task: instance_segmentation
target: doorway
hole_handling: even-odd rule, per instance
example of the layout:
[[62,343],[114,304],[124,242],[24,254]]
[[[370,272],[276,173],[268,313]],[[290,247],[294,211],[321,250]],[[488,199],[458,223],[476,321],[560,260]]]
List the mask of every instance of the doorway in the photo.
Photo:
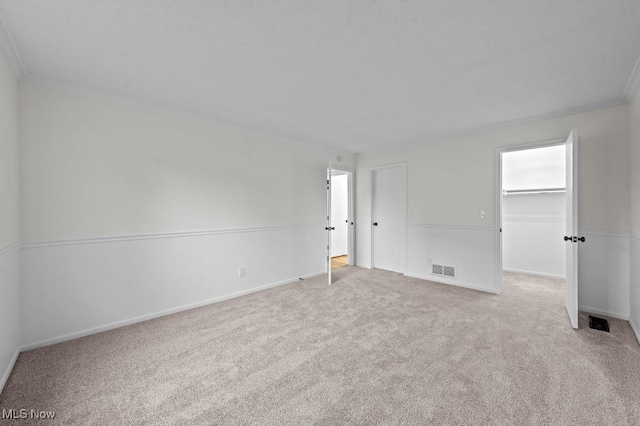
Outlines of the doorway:
[[407,206],[406,163],[400,163],[371,168],[371,201],[372,209],[371,216],[372,220],[371,227],[372,253],[371,252],[372,267],[400,273],[406,273],[407,216],[406,210]]
[[349,239],[348,237],[350,224],[349,217],[349,176],[347,171],[333,169],[331,172],[331,232],[330,234],[331,240],[330,248],[331,266],[332,271],[349,265]]
[[327,207],[326,246],[327,250],[326,257],[326,267],[328,278],[328,284],[332,284],[332,271],[355,264],[355,237],[354,214],[354,171],[350,168],[328,165],[327,172]]
[[502,238],[503,250],[502,255],[503,271],[524,275],[531,275],[566,280],[566,270],[565,244],[561,237],[565,235],[566,207],[566,147],[563,143],[558,145],[538,147],[502,153]]
[[558,140],[498,149],[498,164],[497,221],[499,225],[498,238],[499,291],[503,293],[505,285],[526,285],[531,292],[555,291],[564,298],[571,325],[576,329],[578,325],[578,242],[585,240],[577,235],[578,224],[577,197],[577,167],[578,141],[576,132],[572,131],[567,140]]

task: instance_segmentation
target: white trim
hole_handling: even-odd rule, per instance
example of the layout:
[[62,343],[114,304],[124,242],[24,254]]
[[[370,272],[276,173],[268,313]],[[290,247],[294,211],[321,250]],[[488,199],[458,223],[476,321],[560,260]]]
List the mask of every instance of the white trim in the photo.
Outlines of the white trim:
[[19,80],[26,76],[26,71],[13,39],[7,28],[1,13],[0,15],[0,49],[9,63],[12,70],[17,80]]
[[503,217],[503,202],[504,200],[502,184],[502,155],[504,151],[500,148],[496,148],[496,168],[494,186],[496,193],[494,201],[495,221],[496,226],[494,233],[494,251],[495,255],[494,262],[494,270],[496,278],[495,288],[498,294],[502,294],[504,281],[503,272],[504,267],[503,262],[503,248],[502,239]]
[[506,272],[516,273],[536,276],[561,279],[566,279],[566,276],[562,275],[552,274],[523,270],[514,269],[510,268],[504,268],[503,271]]
[[639,55],[632,70],[627,83],[623,92],[621,99],[629,103],[633,100],[635,94],[640,86],[640,55]]
[[199,231],[155,234],[105,237],[90,238],[82,239],[23,242],[21,247],[25,249],[71,245],[106,243],[128,241],[186,237],[239,233],[277,231],[295,229],[305,229],[318,227],[323,228],[325,224],[311,224],[307,225],[278,226],[268,227],[245,228]]
[[415,223],[410,223],[407,227],[414,228],[441,229],[471,230],[486,231],[496,230],[496,226],[487,226],[465,225],[438,225]]
[[629,323],[632,329],[639,344],[640,344],[640,330],[634,323],[632,318],[630,317],[628,320]]
[[176,307],[116,322],[55,337],[23,345],[19,350],[26,351],[63,342],[86,336],[95,334],[164,316],[173,314],[208,305],[243,296],[284,285],[300,282],[300,278],[305,279],[314,277],[326,274],[325,270],[314,273],[305,275],[301,277],[292,278],[234,293]]
[[8,254],[13,251],[20,248],[22,243],[18,241],[2,248],[0,248],[0,257],[1,257]]
[[[640,327],[636,326],[636,325],[633,321],[633,317],[630,315],[628,320],[631,327],[637,339],[639,344],[640,344]],[[629,232],[629,236],[630,242],[634,241],[639,244],[640,244],[640,237],[636,236],[633,232]]]
[[628,238],[633,235],[628,232],[624,231],[599,230],[591,229],[580,229],[579,234],[583,235],[606,236]]
[[544,219],[548,220],[555,219],[563,219],[566,217],[563,215],[530,215],[520,214],[516,214],[514,215],[506,215],[502,216],[505,218],[509,218],[525,220],[534,219]]
[[5,371],[0,379],[0,392],[1,394],[7,382],[14,367],[19,355],[23,350],[22,347],[18,347],[15,351],[13,356],[8,365]]
[[629,320],[629,314],[624,314],[617,312],[599,309],[586,306],[579,305],[579,311],[589,314],[593,314],[597,315],[606,316],[617,319],[624,320]]
[[371,165],[370,170],[379,170],[396,167],[400,166],[407,167],[407,161],[403,161],[399,162],[372,166]]
[[404,266],[404,271],[400,272],[406,275],[408,268],[408,218],[408,204],[409,200],[408,185],[408,162],[405,161],[374,166],[369,168],[370,196],[370,241],[371,245],[370,250],[370,269],[375,269],[374,258],[374,239],[373,234],[374,212],[374,196],[373,173],[374,171],[397,167],[402,167],[403,171],[403,180],[405,195],[405,231]]
[[405,276],[418,279],[449,285],[456,287],[459,287],[491,294],[500,294],[493,289],[489,289],[472,284],[464,283],[460,282],[456,280],[450,280],[444,279],[440,277],[430,276],[426,276],[418,274],[405,274]]
[[73,93],[84,95],[102,100],[118,103],[145,110],[167,114],[177,117],[189,119],[260,136],[268,136],[279,141],[290,144],[308,146],[342,155],[353,155],[355,152],[346,148],[334,145],[326,144],[321,141],[301,139],[292,135],[289,136],[270,132],[230,122],[224,121],[190,112],[145,102],[123,96],[115,95],[100,91],[76,85],[54,81],[50,80],[46,78],[29,74],[24,77],[25,81],[47,87],[63,91],[69,91]]
[[496,149],[500,153],[514,152],[532,149],[536,149],[556,146],[565,145],[566,143],[566,139],[553,139],[547,140],[535,141],[512,145],[503,146]]
[[579,107],[571,108],[527,117],[519,119],[510,120],[484,126],[475,127],[455,132],[442,133],[434,136],[410,141],[394,147],[387,147],[365,151],[361,151],[361,153],[371,154],[370,155],[396,151],[430,143],[446,141],[451,139],[464,137],[478,133],[491,131],[539,121],[557,119],[563,117],[619,106],[629,104],[625,100],[617,99],[618,100],[600,102]]

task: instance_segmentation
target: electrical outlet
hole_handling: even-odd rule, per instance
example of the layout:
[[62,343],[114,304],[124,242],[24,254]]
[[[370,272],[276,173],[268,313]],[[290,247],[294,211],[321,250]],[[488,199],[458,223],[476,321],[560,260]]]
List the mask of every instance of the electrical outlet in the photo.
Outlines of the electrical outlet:
[[426,261],[427,265],[431,265],[432,263],[432,258],[427,258]]
[[238,276],[241,277],[245,277],[245,273],[246,273],[245,267],[240,267],[239,269]]

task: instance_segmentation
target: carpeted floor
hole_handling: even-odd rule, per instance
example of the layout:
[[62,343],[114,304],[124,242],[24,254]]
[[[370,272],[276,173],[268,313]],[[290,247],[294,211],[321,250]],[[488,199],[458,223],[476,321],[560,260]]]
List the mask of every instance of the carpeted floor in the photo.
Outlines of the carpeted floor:
[[610,320],[611,334],[589,329],[581,315],[581,330],[571,330],[563,304],[561,281],[506,274],[503,295],[499,296],[408,278],[394,273],[347,267],[334,272],[337,279],[330,288],[321,277],[21,354],[0,400],[0,408],[54,410],[57,424],[106,425],[145,424],[390,424],[617,425],[640,424],[640,347],[626,321]]

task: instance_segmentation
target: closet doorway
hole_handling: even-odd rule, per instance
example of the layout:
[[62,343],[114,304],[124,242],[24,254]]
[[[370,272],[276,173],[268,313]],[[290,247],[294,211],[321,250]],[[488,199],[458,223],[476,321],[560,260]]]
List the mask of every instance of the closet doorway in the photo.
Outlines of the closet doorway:
[[513,273],[562,279],[566,279],[566,268],[565,245],[563,238],[565,234],[566,209],[566,148],[564,144],[506,152],[502,154],[502,237],[503,251],[502,255],[503,271]]
[[499,227],[497,234],[499,291],[503,293],[508,285],[526,285],[531,292],[555,291],[563,293],[569,319],[573,328],[578,328],[578,246],[586,240],[578,234],[578,137],[574,129],[565,141],[559,140],[498,149],[497,154],[498,163],[496,208]]

